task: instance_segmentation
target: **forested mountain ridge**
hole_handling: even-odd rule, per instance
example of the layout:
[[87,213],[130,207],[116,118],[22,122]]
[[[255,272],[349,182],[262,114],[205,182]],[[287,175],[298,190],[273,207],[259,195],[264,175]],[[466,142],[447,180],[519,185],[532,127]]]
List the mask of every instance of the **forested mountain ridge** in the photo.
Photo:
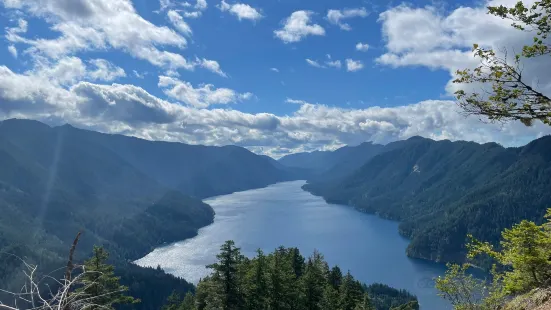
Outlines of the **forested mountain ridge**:
[[438,141],[417,137],[387,145],[380,153],[369,160],[359,169],[341,180],[314,180],[304,186],[306,190],[323,197],[330,202],[352,205],[357,209],[401,221],[400,233],[412,239],[407,251],[410,256],[437,261],[461,261],[465,255],[465,238],[469,233],[481,239],[496,243],[502,230],[523,219],[541,221],[551,197],[551,138],[547,135],[520,148],[505,148],[495,143],[479,144],[471,142]]
[[[12,119],[0,122],[0,252],[16,254],[32,263],[37,263],[43,271],[54,270],[66,264],[67,253],[76,233],[82,230],[82,235],[76,255],[77,260],[88,255],[94,244],[102,244],[112,253],[111,258],[123,276],[122,281],[135,290],[143,291],[143,285],[162,278],[162,271],[150,271],[127,265],[127,261],[139,258],[163,243],[181,240],[196,235],[198,229],[213,222],[214,213],[211,207],[202,202],[199,198],[266,186],[292,177],[288,170],[282,169],[271,159],[256,155],[240,147],[209,147],[149,141],[124,136],[103,134],[79,129],[69,126],[51,127],[37,121]],[[0,282],[3,288],[17,286],[17,278],[21,273],[21,262],[13,257],[2,256],[0,267]],[[167,279],[169,283],[190,288],[186,282]],[[167,296],[157,296],[157,304]]]
[[279,159],[278,162],[285,166],[296,169],[299,168],[305,170],[310,171],[310,180],[320,180],[337,179],[345,176],[353,172],[359,168],[371,158],[383,151],[384,146],[379,144],[374,144],[370,142],[366,142],[356,146],[345,146],[334,151],[316,151],[308,153],[298,153],[285,156]]

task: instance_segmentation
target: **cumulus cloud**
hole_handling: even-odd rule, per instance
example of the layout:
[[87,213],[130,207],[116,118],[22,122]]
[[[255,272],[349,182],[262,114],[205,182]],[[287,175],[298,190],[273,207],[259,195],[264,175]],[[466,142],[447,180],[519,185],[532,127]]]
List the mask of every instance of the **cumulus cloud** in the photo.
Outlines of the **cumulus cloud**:
[[89,61],[95,68],[94,70],[87,73],[87,75],[91,80],[108,81],[112,81],[120,77],[125,77],[126,75],[125,71],[121,68],[112,64],[112,63],[106,60],[102,59],[94,59]]
[[263,15],[256,9],[247,4],[239,3],[229,4],[223,0],[217,7],[223,12],[228,12],[236,16],[239,20],[246,19],[250,20],[255,21],[262,19]]
[[329,10],[326,17],[329,22],[340,27],[343,30],[349,31],[352,29],[350,25],[342,21],[344,20],[358,17],[367,17],[368,13],[365,8],[354,8],[356,9],[333,10]]
[[276,30],[275,29],[274,33],[277,37],[285,43],[289,43],[298,42],[310,35],[325,36],[325,29],[321,26],[317,24],[313,24],[311,19],[314,13],[310,11],[306,11],[305,10],[293,12],[288,18],[284,20],[282,29]]
[[[446,14],[430,6],[419,8],[403,5],[392,8],[380,14],[379,19],[381,23],[387,51],[377,59],[378,63],[393,67],[416,66],[424,66],[433,69],[443,69],[449,71],[451,77],[447,87],[448,94],[453,94],[460,87],[464,89],[471,86],[453,84],[455,70],[466,68],[472,68],[480,64],[480,60],[473,57],[471,49],[474,42],[483,47],[492,48],[499,54],[505,47],[509,52],[509,56],[514,55],[514,51],[521,51],[523,45],[530,44],[534,34],[513,29],[510,20],[506,20],[487,14],[487,5],[502,5],[511,6],[515,3],[507,0],[492,0],[475,7],[460,7]],[[545,59],[531,59],[523,63],[523,75],[534,87],[538,86],[540,91],[551,94],[551,75],[547,74],[551,69],[551,63]]]
[[191,83],[165,76],[160,76],[158,86],[161,87],[166,95],[172,98],[180,101],[192,106],[200,108],[205,108],[211,105],[220,104],[228,104],[251,99],[253,95],[249,92],[245,93],[238,93],[232,89],[224,88],[215,88],[212,84],[201,85],[195,89]]
[[269,69],[272,71],[278,73],[280,72],[279,69],[278,69],[274,67]]
[[[55,38],[29,38],[22,36],[27,27],[25,21],[20,20],[18,27],[7,29],[6,39],[13,43],[19,43],[28,45],[27,52],[36,57],[46,56],[53,59],[57,59],[80,52],[87,51],[113,49],[120,50],[127,53],[136,58],[147,61],[156,66],[172,70],[184,69],[193,70],[198,64],[187,60],[180,53],[162,50],[163,45],[182,49],[186,47],[187,41],[182,35],[165,26],[157,26],[146,20],[138,14],[130,0],[99,0],[95,1],[77,0],[68,1],[62,0],[19,0],[17,1],[4,1],[4,6],[9,9],[21,10],[35,17],[42,18],[51,25],[51,29],[60,35]],[[169,11],[169,18],[178,30],[186,34],[190,33],[191,29],[175,11]],[[206,6],[206,2],[199,0],[194,8],[203,10]],[[169,5],[170,1],[162,4]]]
[[[464,117],[452,101],[432,100],[396,107],[371,107],[364,109],[344,109],[288,98],[286,102],[297,104],[298,110],[286,116],[278,116],[267,113],[252,114],[229,109],[208,109],[200,108],[213,104],[225,104],[251,98],[252,94],[217,88],[211,85],[195,85],[170,77],[160,77],[159,84],[168,97],[185,104],[179,104],[156,97],[142,88],[132,85],[115,84],[105,85],[82,80],[70,85],[76,75],[86,73],[79,69],[62,74],[73,66],[80,67],[77,59],[67,59],[64,63],[24,73],[16,73],[4,66],[0,66],[0,118],[20,117],[37,119],[53,124],[71,123],[76,126],[105,132],[130,135],[148,139],[212,145],[237,144],[269,155],[278,156],[297,151],[332,148],[347,144],[356,144],[366,141],[385,143],[418,135],[435,139],[468,140],[480,142],[494,141],[509,146],[524,144],[535,138],[551,133],[551,127],[538,123],[529,128],[519,123],[497,124],[483,124],[477,117]],[[64,78],[59,81],[51,79],[52,73]]]
[[346,59],[346,65],[347,71],[352,72],[358,71],[364,68],[364,64],[360,61],[350,59]]
[[357,51],[365,52],[368,51],[370,46],[366,43],[362,43],[361,42],[357,43],[355,48],[356,48]]

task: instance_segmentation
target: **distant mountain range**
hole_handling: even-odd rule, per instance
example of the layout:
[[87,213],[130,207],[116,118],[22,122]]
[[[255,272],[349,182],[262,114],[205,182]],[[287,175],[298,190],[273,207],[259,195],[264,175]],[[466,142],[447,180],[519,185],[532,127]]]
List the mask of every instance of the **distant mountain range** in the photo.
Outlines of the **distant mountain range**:
[[[78,231],[84,231],[80,245],[83,255],[92,249],[92,244],[104,244],[117,256],[123,259],[136,259],[160,244],[184,239],[195,235],[198,229],[212,222],[214,213],[211,207],[201,202],[202,198],[266,186],[277,182],[297,179],[292,171],[269,157],[257,155],[243,148],[234,146],[216,147],[198,146],[179,143],[155,142],[119,135],[111,135],[78,129],[68,125],[52,127],[36,121],[11,119],[0,122],[0,251],[20,254],[35,261],[56,264],[65,259],[70,243]],[[11,273],[18,271],[0,264],[0,282],[4,283]]]
[[310,178],[304,189],[324,197],[328,202],[351,205],[360,210],[401,221],[400,232],[412,240],[407,252],[411,256],[436,261],[462,261],[465,255],[464,246],[468,232],[480,239],[496,243],[502,230],[523,219],[541,221],[546,209],[551,207],[551,136],[546,136],[519,148],[505,148],[495,143],[479,144],[471,142],[435,141],[419,137],[415,137],[383,146],[368,144],[340,149],[334,152],[320,152],[296,154],[282,158],[280,162],[286,165],[317,170],[316,177]]

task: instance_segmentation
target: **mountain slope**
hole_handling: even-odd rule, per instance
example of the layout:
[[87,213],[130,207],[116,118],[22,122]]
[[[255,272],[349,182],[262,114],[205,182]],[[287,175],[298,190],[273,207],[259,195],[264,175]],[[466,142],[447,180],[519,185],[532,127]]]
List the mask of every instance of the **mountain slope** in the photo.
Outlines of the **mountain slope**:
[[263,187],[278,182],[296,179],[291,172],[279,168],[273,163],[273,159],[255,154],[243,148],[235,146],[225,146],[221,147],[194,145],[146,140],[119,135],[110,135],[73,128],[68,125],[53,129],[60,131],[68,129],[84,143],[90,143],[102,146],[118,155],[140,171],[163,185],[177,190],[183,193],[202,198],[255,188]]
[[[180,240],[196,235],[198,229],[212,222],[214,215],[212,208],[194,197],[204,197],[264,186],[288,179],[290,174],[287,170],[278,168],[272,159],[256,155],[240,147],[210,147],[147,141],[129,137],[103,134],[77,129],[68,125],[53,128],[36,121],[12,119],[0,122],[0,250],[26,257],[32,262],[39,262],[44,270],[55,269],[63,265],[69,245],[77,232],[82,231],[78,254],[85,257],[94,244],[103,244],[109,249],[114,260],[136,259],[162,243]],[[10,283],[18,271],[19,260],[1,266],[0,283]]]
[[352,174],[342,180],[323,182],[315,182],[305,185],[305,189],[322,196],[330,202],[348,204],[367,212],[377,213],[385,217],[402,221],[400,228],[401,233],[413,239],[407,251],[409,255],[437,261],[461,261],[464,256],[463,246],[466,234],[470,233],[480,239],[497,242],[501,231],[522,219],[541,220],[551,198],[551,174],[551,137],[541,138],[521,148],[505,148],[493,143],[482,145],[470,142],[437,141],[416,137],[386,146],[384,150]]
[[306,170],[310,170],[310,174],[309,180],[322,180],[337,179],[345,176],[349,174],[366,163],[369,159],[378,154],[384,149],[384,145],[374,144],[367,142],[356,146],[346,146],[333,151],[318,151],[307,153],[298,153],[285,156],[277,161],[282,165],[293,168],[300,168]]

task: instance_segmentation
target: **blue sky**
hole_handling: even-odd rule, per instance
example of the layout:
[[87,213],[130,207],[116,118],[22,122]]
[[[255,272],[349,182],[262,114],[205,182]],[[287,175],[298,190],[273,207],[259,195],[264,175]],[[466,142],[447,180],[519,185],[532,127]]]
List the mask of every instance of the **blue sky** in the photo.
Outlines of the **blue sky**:
[[[518,124],[490,125],[459,115],[452,95],[457,86],[450,83],[454,70],[475,64],[469,49],[472,43],[486,42],[490,46],[521,46],[530,36],[513,32],[506,22],[487,16],[484,7],[488,2],[464,2],[450,3],[430,1],[397,2],[352,0],[344,1],[248,0],[244,1],[192,0],[188,2],[172,0],[0,0],[0,25],[4,30],[4,48],[0,48],[0,118],[21,117],[38,119],[54,125],[66,122],[85,128],[152,139],[216,145],[235,144],[276,157],[291,152],[333,148],[368,141],[385,143],[418,134],[436,139],[495,141],[509,145],[518,145],[549,132],[548,127],[539,124],[528,129]],[[535,64],[528,74],[540,75],[541,65]],[[547,92],[548,80],[543,78],[542,90]]]

